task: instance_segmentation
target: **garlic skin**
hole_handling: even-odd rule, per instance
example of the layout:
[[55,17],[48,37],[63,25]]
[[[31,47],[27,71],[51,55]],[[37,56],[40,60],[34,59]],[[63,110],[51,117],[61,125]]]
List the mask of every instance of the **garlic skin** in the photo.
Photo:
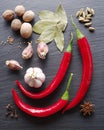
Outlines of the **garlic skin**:
[[15,60],[14,60],[6,60],[5,64],[7,65],[9,69],[14,70],[20,70],[24,68],[19,64],[19,62]]
[[28,46],[23,50],[22,54],[22,58],[26,60],[31,58],[33,56],[34,52],[32,45],[32,42],[28,42]]
[[41,59],[45,59],[47,54],[49,50],[48,45],[46,43],[42,42],[40,42],[39,44],[38,42],[37,51],[38,55]]
[[26,70],[26,74],[24,75],[24,79],[25,83],[29,85],[31,87],[37,88],[41,87],[44,82],[46,77],[45,76],[45,75],[41,69],[37,67],[32,68],[34,67],[30,67],[30,68]]

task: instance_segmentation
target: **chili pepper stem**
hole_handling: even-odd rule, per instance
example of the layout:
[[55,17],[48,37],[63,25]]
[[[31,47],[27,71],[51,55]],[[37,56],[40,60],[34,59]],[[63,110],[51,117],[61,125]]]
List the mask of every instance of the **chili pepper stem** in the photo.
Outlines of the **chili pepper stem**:
[[71,16],[71,20],[72,24],[76,31],[77,39],[80,39],[84,37],[84,36],[77,26],[73,20],[72,14]]
[[73,33],[71,31],[70,36],[70,38],[69,43],[65,51],[70,52],[72,52],[72,47],[73,37]]
[[69,92],[71,81],[72,81],[73,73],[71,73],[69,78],[68,81],[65,92],[64,93],[62,96],[63,101],[64,100],[68,100],[69,98]]

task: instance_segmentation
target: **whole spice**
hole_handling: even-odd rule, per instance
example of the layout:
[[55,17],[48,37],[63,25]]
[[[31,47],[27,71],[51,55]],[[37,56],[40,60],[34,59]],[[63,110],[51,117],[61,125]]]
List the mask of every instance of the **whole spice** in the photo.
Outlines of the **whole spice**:
[[8,104],[6,107],[7,110],[6,115],[6,116],[10,116],[12,118],[16,118],[17,120],[18,116],[17,111],[15,109],[11,104]]
[[32,46],[32,42],[28,42],[28,46],[22,51],[22,58],[26,60],[31,58],[33,55],[34,51]]
[[5,10],[2,15],[2,16],[6,21],[10,21],[13,20],[14,16],[14,11],[12,10]]
[[89,27],[89,31],[93,32],[94,30],[95,32],[95,28],[93,27]]
[[25,7],[22,5],[17,5],[14,10],[15,10],[16,15],[18,16],[22,16],[25,12]]
[[81,32],[78,28],[76,24],[74,22],[71,16],[71,20],[76,32],[77,37],[77,41],[80,52],[82,59],[83,68],[82,73],[82,77],[79,88],[75,96],[72,100],[66,107],[63,111],[63,113],[66,111],[71,109],[78,105],[82,99],[83,99],[87,92],[89,87],[90,87],[91,79],[92,79],[93,65],[92,55],[89,44],[86,38]]
[[17,85],[24,94],[28,97],[35,99],[40,99],[45,97],[52,93],[52,92],[56,90],[56,89],[63,79],[67,71],[71,60],[72,54],[72,45],[73,39],[73,35],[71,32],[71,38],[67,47],[65,51],[64,52],[63,57],[61,61],[60,65],[56,74],[48,86],[42,91],[38,93],[32,93],[25,89],[25,87],[23,87],[23,85],[19,82],[21,81],[16,80],[16,83]]
[[33,11],[31,10],[29,10],[25,12],[23,16],[23,20],[26,22],[30,22],[34,19],[35,15]]
[[22,23],[19,19],[15,19],[13,20],[12,20],[11,24],[11,28],[15,31],[16,31],[20,30]]
[[49,51],[48,46],[48,45],[43,42],[39,42],[37,46],[37,52],[38,56],[42,59],[45,59],[48,52]]
[[32,25],[29,23],[24,22],[21,27],[20,32],[21,36],[26,39],[30,38],[32,34]]
[[94,13],[94,9],[87,7],[86,8],[85,12],[84,9],[79,9],[81,10],[77,11],[76,16],[78,18],[79,22],[84,23],[85,27],[88,27],[89,31],[93,32],[95,29],[96,28],[91,27],[92,23],[91,24],[92,16],[94,16],[95,12]]
[[27,114],[32,115],[30,116],[41,117],[45,117],[50,116],[54,114],[64,108],[68,102],[69,98],[69,90],[73,74],[74,73],[71,73],[70,78],[69,78],[65,92],[63,94],[60,99],[53,104],[49,106],[43,108],[33,107],[25,103],[21,100],[19,96],[15,90],[16,89],[12,89],[12,93],[14,100],[14,101],[18,107],[19,108]]
[[23,68],[19,63],[18,61],[14,60],[6,60],[5,64],[6,64],[9,69],[14,70],[21,70]]
[[31,66],[30,68],[26,70],[26,74],[24,75],[24,79],[27,84],[31,87],[37,88],[41,87],[45,80],[45,75],[41,69],[37,67],[32,68]]
[[84,103],[80,105],[81,109],[80,111],[84,116],[89,115],[91,115],[94,111],[94,107],[95,105],[90,102],[86,102],[86,100]]

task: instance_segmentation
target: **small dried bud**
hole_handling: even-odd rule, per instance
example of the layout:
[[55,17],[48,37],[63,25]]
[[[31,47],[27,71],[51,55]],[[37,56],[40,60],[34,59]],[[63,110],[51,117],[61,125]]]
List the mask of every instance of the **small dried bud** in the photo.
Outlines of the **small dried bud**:
[[18,64],[20,63],[15,60],[8,60],[4,63],[8,66],[9,69],[14,70],[19,70],[23,68],[20,64]]
[[46,43],[42,42],[40,42],[39,44],[38,42],[37,51],[38,55],[41,59],[45,59],[46,57],[46,55],[48,52],[49,51],[48,46]]
[[32,43],[30,42],[28,42],[28,46],[23,50],[22,54],[22,58],[25,59],[30,59],[33,55],[34,51],[32,45]]

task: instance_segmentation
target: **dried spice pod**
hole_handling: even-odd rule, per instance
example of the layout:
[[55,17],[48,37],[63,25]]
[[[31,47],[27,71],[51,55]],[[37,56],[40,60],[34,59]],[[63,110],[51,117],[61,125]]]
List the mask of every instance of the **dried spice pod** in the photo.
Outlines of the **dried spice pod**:
[[86,102],[86,100],[84,103],[80,105],[81,109],[80,111],[84,116],[89,115],[89,116],[95,111],[94,108],[95,105],[90,102]]
[[91,9],[91,13],[93,17],[95,14],[95,13],[94,9]]
[[77,18],[80,17],[80,11],[81,10],[77,11],[76,16]]
[[92,32],[96,31],[95,30],[95,28],[93,27],[89,27],[89,31]]
[[89,27],[93,24],[91,22],[83,24],[86,26],[84,27]]
[[94,27],[90,27],[92,25],[91,20],[92,20],[92,16],[94,16],[95,12],[93,8],[86,7],[86,8],[85,12],[83,8],[81,8],[78,12],[77,10],[76,17],[77,17],[79,22],[83,23],[85,27],[89,27],[89,30],[90,32],[94,32],[95,30],[95,28]]
[[86,20],[84,19],[86,18],[80,17],[78,18],[79,22],[83,22],[82,23]]

